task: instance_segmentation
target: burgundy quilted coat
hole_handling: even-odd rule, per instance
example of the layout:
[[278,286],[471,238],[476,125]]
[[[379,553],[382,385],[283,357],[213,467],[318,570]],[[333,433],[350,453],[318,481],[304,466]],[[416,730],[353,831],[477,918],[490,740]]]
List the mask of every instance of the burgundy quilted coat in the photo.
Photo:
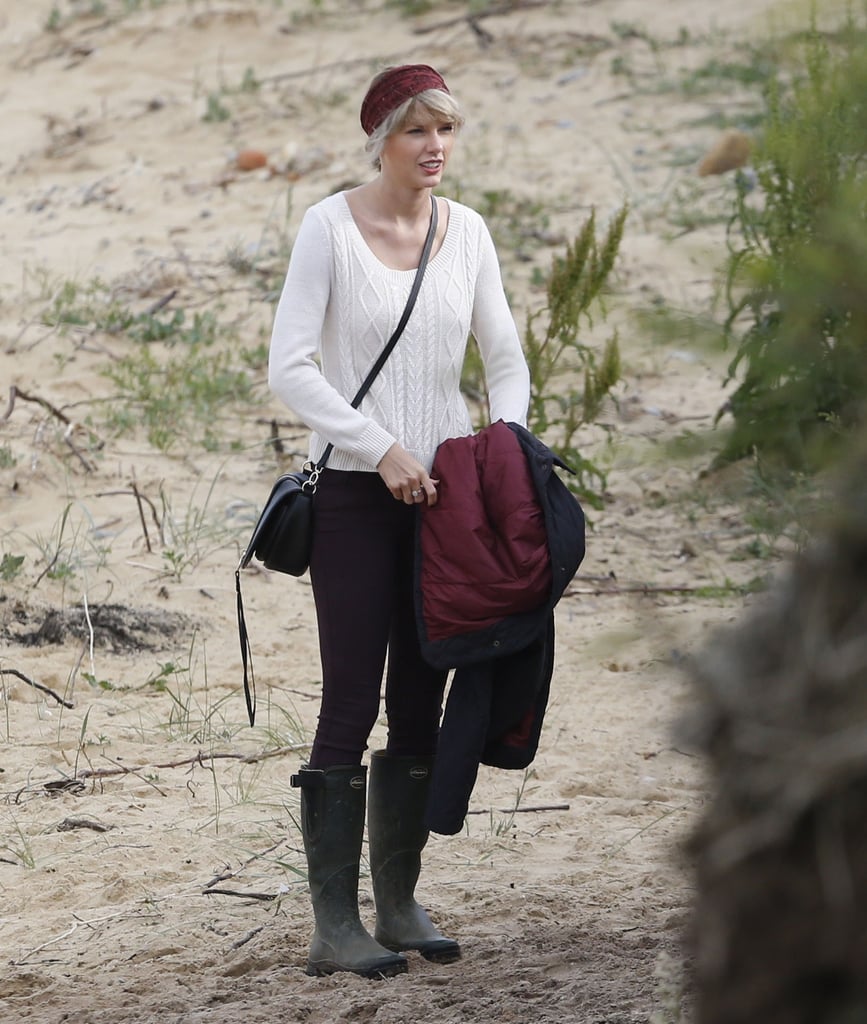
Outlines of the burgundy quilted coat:
[[428,810],[428,826],[436,832],[453,833],[461,829],[480,762],[506,768],[525,768],[535,757],[553,669],[553,609],[584,556],[584,518],[579,504],[557,475],[553,466],[567,468],[547,447],[524,428],[499,421],[475,435],[448,440],[440,446],[430,475],[439,482],[437,505],[419,509],[415,574],[415,604],[423,657],[436,668],[455,669],[443,720]]

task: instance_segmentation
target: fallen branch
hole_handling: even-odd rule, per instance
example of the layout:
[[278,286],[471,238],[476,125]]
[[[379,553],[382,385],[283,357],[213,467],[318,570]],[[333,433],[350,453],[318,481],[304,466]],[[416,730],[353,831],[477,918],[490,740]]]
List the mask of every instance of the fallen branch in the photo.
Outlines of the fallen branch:
[[272,852],[287,840],[281,839],[264,850],[254,854],[241,864],[237,870],[228,870],[217,875],[203,887],[207,889],[211,888],[219,882],[225,881],[237,876],[247,867],[252,863]]
[[73,922],[69,929],[62,933],[31,949],[18,959],[9,961],[14,966],[22,966],[36,953],[41,951],[49,946],[70,936],[81,926],[89,928],[123,916],[128,912],[125,910],[121,910],[90,921],[82,919],[73,913]]
[[251,899],[262,901],[272,901],[278,898],[276,894],[236,891],[232,890],[211,888],[204,891],[202,895],[220,895]]
[[244,936],[232,943],[230,949],[235,950],[240,948],[247,943],[263,930],[264,930],[264,925],[253,929]]
[[[92,471],[93,468],[72,440],[71,435],[78,424],[70,419],[61,409],[46,399],[26,392],[12,384],[9,390],[9,396],[7,408],[0,421],[7,421],[13,412],[17,398],[40,405],[59,421],[65,425],[64,440],[81,461],[87,471]],[[104,448],[104,442],[91,428],[85,428],[93,444],[99,449]]]
[[587,589],[567,589],[562,597],[638,594],[645,595],[674,594],[706,594],[710,591],[722,593],[741,594],[746,593],[746,587],[724,585],[716,586],[712,585],[692,586],[669,586],[643,584]]
[[178,290],[174,289],[150,305],[145,312],[145,315],[152,316],[168,305],[177,294]]
[[[566,811],[570,810],[570,804],[552,804],[550,805],[522,806],[505,809],[497,809],[496,813],[504,814],[525,813],[552,811]],[[478,809],[468,810],[466,814],[489,814],[494,813],[493,809]]]
[[31,679],[18,670],[10,668],[6,669],[0,668],[0,676],[7,674],[14,676],[28,685],[53,698],[58,704],[69,709],[74,708],[74,704],[58,695],[58,694],[48,687]]
[[79,928],[79,923],[76,921],[64,932],[31,949],[18,959],[9,961],[12,966],[21,966],[25,964],[29,958],[53,944],[63,940],[73,934]]
[[0,419],[4,422],[8,420],[14,408],[14,404],[17,391],[16,387],[14,385],[9,388],[9,397],[6,411]]
[[12,412],[17,398],[38,404],[44,408],[63,423],[71,427],[72,422],[66,414],[59,408],[49,401],[37,395],[31,395],[14,385],[10,387],[9,404],[7,411],[3,418],[4,420],[8,419]]
[[163,769],[181,767],[198,764],[204,767],[210,762],[218,760],[236,760],[246,764],[252,764],[272,758],[308,749],[310,744],[306,743],[278,748],[274,750],[248,755],[233,753],[216,753],[206,754],[200,750],[195,756],[176,761],[130,767],[120,766],[113,768],[84,769],[77,774],[77,778],[103,778],[127,774],[134,774],[146,769]]
[[[163,797],[167,797],[169,794],[159,787],[153,780],[142,775],[141,773],[147,766],[135,766],[127,768],[108,758],[111,762],[117,766],[113,773],[133,775],[151,787]],[[75,778],[102,777],[101,773],[111,774],[113,772],[104,769],[100,770],[85,769],[78,773]]]
[[83,453],[73,440],[72,435],[75,429],[75,424],[69,423],[63,434],[63,440],[79,460],[86,472],[93,472],[96,467],[85,457]]

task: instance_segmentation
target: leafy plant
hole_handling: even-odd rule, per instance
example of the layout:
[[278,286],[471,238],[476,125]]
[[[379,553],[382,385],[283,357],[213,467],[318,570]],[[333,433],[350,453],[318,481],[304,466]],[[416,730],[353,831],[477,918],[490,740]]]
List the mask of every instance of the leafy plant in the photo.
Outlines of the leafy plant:
[[162,341],[167,343],[212,344],[220,335],[220,325],[214,312],[194,312],[191,323],[183,309],[150,311],[135,313],[119,301],[105,283],[97,278],[83,285],[73,281],[65,281],[54,291],[49,305],[43,314],[43,321],[62,330],[79,329],[116,335],[123,335],[134,341],[146,343]]
[[695,97],[709,94],[718,95],[729,90],[731,86],[764,87],[771,81],[776,67],[768,51],[751,47],[746,50],[747,59],[726,61],[714,57],[704,65],[686,74],[681,82],[681,89],[686,96]]
[[231,111],[225,106],[219,93],[213,92],[208,95],[206,107],[202,120],[206,122],[222,122],[228,120],[231,116]]
[[[208,450],[217,447],[213,428],[221,413],[227,414],[226,403],[253,401],[251,377],[246,370],[235,365],[233,354],[228,350],[212,351],[206,343],[196,342],[176,355],[160,360],[150,348],[139,348],[107,366],[103,373],[120,388],[123,400],[109,410],[109,424],[119,433],[133,428],[139,422],[144,424],[150,443],[163,452],[191,437],[199,426],[205,433],[198,439]],[[138,413],[134,418],[129,414],[133,408]]]
[[57,0],[52,6],[44,26],[47,31],[54,32],[59,31],[75,21],[90,18],[108,19],[111,23],[143,9],[157,9],[167,0],[89,0],[79,3],[74,0]]
[[25,556],[21,555],[13,555],[4,551],[0,564],[0,578],[5,582],[12,582],[19,574],[25,560]]
[[830,39],[813,30],[803,43],[805,71],[788,85],[776,79],[767,92],[763,132],[755,155],[756,195],[742,175],[731,230],[727,276],[729,312],[725,330],[738,346],[727,377],[740,380],[724,411],[731,414],[734,423],[718,461],[730,461],[756,451],[783,466],[813,470],[836,458],[849,435],[864,421],[867,396],[867,250],[863,229],[867,206],[867,34],[851,15],[843,30]]
[[565,255],[554,259],[546,283],[546,301],[542,307],[527,314],[524,347],[531,375],[531,400],[528,422],[531,431],[545,438],[551,446],[576,472],[576,488],[587,502],[597,508],[601,507],[605,478],[602,470],[582,454],[577,438],[580,428],[595,421],[602,403],[621,376],[619,348],[616,334],[607,340],[599,352],[579,339],[582,324],[592,325],[592,313],[613,269],[621,242],[628,210],[624,206],[610,222],[601,240],[597,240],[595,212],[590,215],[576,239],[568,245]]

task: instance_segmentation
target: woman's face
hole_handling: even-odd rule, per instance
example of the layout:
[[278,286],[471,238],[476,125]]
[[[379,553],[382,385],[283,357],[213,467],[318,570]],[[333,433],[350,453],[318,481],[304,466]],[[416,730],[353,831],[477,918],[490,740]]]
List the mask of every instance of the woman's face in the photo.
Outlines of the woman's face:
[[455,138],[455,127],[453,122],[431,112],[421,105],[417,105],[400,128],[386,138],[380,158],[382,173],[395,185],[412,188],[433,188],[439,184],[453,147]]

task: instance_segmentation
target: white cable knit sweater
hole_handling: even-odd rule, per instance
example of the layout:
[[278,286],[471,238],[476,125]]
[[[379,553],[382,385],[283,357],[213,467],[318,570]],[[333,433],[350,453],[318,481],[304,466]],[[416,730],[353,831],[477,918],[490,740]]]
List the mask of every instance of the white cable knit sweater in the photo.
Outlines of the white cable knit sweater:
[[525,424],[529,398],[529,375],[516,327],[505,296],[493,242],[482,218],[470,208],[449,200],[449,224],[441,248],[429,262],[416,306],[402,335],[357,411],[349,403],[396,326],[405,305],[416,271],[390,270],[374,255],[356,226],[344,194],[338,192],[308,209],[299,228],[273,327],[268,379],[272,391],[311,429],[310,458],[318,460],[329,440],[335,445],[327,466],[335,469],[372,471],[395,440],[429,470],[437,447],[443,440],[472,433],[471,419],[458,386],[469,332],[477,339],[484,361],[492,418]]

